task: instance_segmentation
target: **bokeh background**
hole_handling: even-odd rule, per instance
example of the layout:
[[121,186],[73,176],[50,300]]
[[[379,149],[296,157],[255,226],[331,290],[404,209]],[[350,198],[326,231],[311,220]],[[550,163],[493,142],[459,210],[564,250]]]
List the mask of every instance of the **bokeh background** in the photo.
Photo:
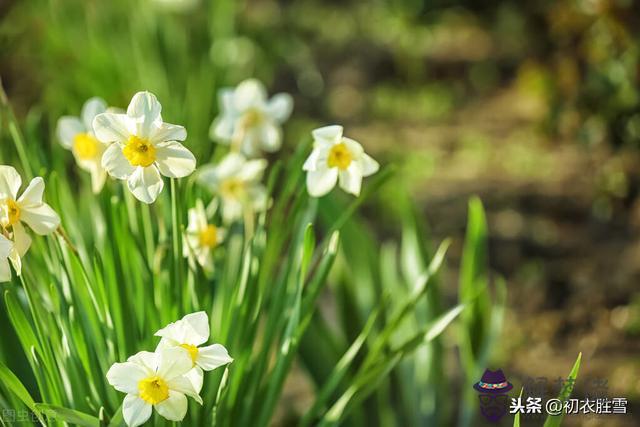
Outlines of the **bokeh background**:
[[[210,156],[214,149],[206,133],[217,110],[216,89],[253,76],[263,80],[272,92],[286,91],[295,97],[295,113],[286,128],[286,154],[307,136],[312,125],[340,123],[380,161],[398,165],[393,181],[382,189],[363,215],[382,243],[397,231],[398,209],[409,198],[416,204],[434,242],[448,236],[455,238],[442,288],[454,300],[469,196],[478,195],[486,207],[490,233],[489,258],[492,276],[507,279],[508,303],[502,336],[492,355],[492,368],[501,367],[518,387],[529,377],[547,377],[550,383],[567,372],[578,352],[584,353],[577,394],[586,394],[589,380],[606,379],[609,396],[627,396],[632,415],[624,417],[566,419],[566,425],[636,425],[640,419],[640,151],[640,5],[632,0],[482,1],[353,0],[251,1],[158,0],[114,1],[2,0],[0,4],[0,77],[19,118],[41,138],[43,159],[62,149],[49,136],[60,114],[77,114],[83,101],[96,94],[122,107],[136,90],[149,89],[156,93],[173,122],[186,123],[196,156]],[[303,373],[289,380],[286,405],[305,405],[309,391]]]

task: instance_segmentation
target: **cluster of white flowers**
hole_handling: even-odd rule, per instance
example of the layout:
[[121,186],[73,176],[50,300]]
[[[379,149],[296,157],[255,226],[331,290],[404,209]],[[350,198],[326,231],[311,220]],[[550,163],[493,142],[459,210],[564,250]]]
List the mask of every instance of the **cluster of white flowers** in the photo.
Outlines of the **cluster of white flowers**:
[[71,149],[80,167],[90,172],[92,176],[92,185],[94,192],[100,192],[107,172],[114,179],[126,180],[128,188],[137,199],[147,204],[154,203],[164,186],[161,175],[172,178],[181,178],[189,175],[195,170],[196,160],[192,153],[179,142],[186,139],[187,133],[184,127],[163,122],[161,114],[161,105],[153,94],[146,92],[138,92],[133,97],[125,113],[107,111],[106,103],[98,98],[93,98],[86,102],[82,110],[81,118],[63,117],[58,122],[58,137],[65,148]]
[[[279,150],[282,143],[282,124],[292,112],[292,98],[287,94],[277,94],[268,100],[264,86],[253,78],[241,83],[234,89],[221,89],[219,100],[221,115],[211,124],[210,135],[212,139],[231,146],[232,152],[216,166],[205,166],[198,177],[224,200],[223,215],[228,221],[240,217],[243,210],[250,208],[254,210],[266,206],[264,188],[259,183],[267,163],[263,159],[247,161],[244,157],[257,157],[261,151],[272,152]],[[379,164],[365,153],[361,145],[352,139],[343,136],[343,126],[332,125],[313,130],[314,147],[303,168],[307,173],[307,190],[312,197],[320,197],[330,192],[337,183],[347,192],[357,196],[360,194],[362,178],[373,174],[379,170]]]
[[126,394],[122,406],[123,418],[129,427],[139,426],[144,423],[151,417],[153,408],[163,417],[171,421],[183,421],[188,407],[187,395],[202,405],[200,394],[203,385],[204,371],[210,371],[233,362],[225,347],[219,344],[203,346],[209,339],[210,332],[208,315],[204,312],[197,312],[185,316],[181,319],[166,326],[154,334],[162,338],[154,352],[142,351],[128,358],[126,362],[113,364],[107,373],[107,380],[115,389]]
[[[198,170],[197,181],[216,197],[206,209],[202,200],[198,200],[195,207],[189,209],[189,221],[184,240],[184,255],[207,271],[212,271],[212,252],[224,239],[225,229],[210,222],[212,204],[220,204],[222,221],[227,224],[267,209],[269,201],[266,189],[261,182],[268,162],[259,156],[264,152],[274,152],[280,149],[283,138],[282,125],[292,113],[293,102],[290,95],[280,92],[269,99],[264,85],[254,78],[242,82],[235,88],[223,88],[219,94],[220,114],[210,126],[210,138],[231,148],[218,163],[206,165]],[[105,101],[99,98],[92,98],[86,102],[79,117],[63,117],[59,119],[57,134],[62,145],[72,151],[79,167],[91,173],[93,192],[101,191],[107,174],[114,178],[127,181],[128,188],[137,199],[145,203],[154,203],[164,186],[161,175],[173,178],[187,177],[195,170],[196,161],[192,153],[179,142],[186,139],[187,133],[184,127],[162,122],[160,102],[149,91],[135,94],[125,113],[109,110]],[[379,164],[365,153],[361,145],[352,139],[344,137],[342,126],[333,125],[317,129],[312,132],[314,142],[313,149],[303,166],[307,174],[307,190],[312,197],[320,197],[330,192],[337,184],[348,193],[359,196],[363,178],[378,172]]]
[[21,272],[21,258],[26,254],[33,241],[23,225],[25,224],[34,232],[39,235],[47,235],[53,233],[60,224],[60,219],[57,213],[47,204],[43,202],[43,197],[45,185],[41,177],[33,178],[22,194],[18,196],[22,183],[22,178],[13,166],[0,165],[0,223],[1,227],[0,240],[0,282],[5,282],[11,279],[10,261],[19,276]]
[[[261,153],[278,151],[283,143],[282,125],[291,114],[293,102],[290,95],[281,93],[268,99],[264,85],[251,78],[241,83],[234,89],[222,89],[219,99],[221,113],[211,124],[210,137],[231,149],[217,164],[206,165],[199,170],[196,181],[215,196],[207,206],[200,198],[188,212],[188,225],[183,236],[183,255],[207,271],[213,268],[213,252],[225,239],[226,229],[215,224],[214,212],[219,205],[221,221],[227,225],[267,209],[269,201],[262,179],[268,163]],[[146,204],[154,203],[164,186],[163,177],[180,178],[190,175],[196,169],[196,158],[180,142],[187,138],[185,127],[163,122],[160,102],[150,92],[137,92],[125,112],[107,107],[107,103],[99,98],[91,98],[83,105],[80,117],[60,117],[56,133],[61,144],[72,153],[80,168],[90,173],[93,193],[101,192],[107,175],[125,182],[135,198]],[[116,389],[127,394],[122,405],[124,419],[130,427],[141,425],[151,417],[152,408],[169,421],[181,421],[187,415],[187,395],[200,403],[204,372],[233,362],[227,351],[221,344],[203,346],[209,339],[209,321],[206,312],[196,312],[156,332],[161,339],[154,352],[139,352],[125,362],[113,364],[107,374],[108,381]],[[60,217],[43,201],[44,181],[39,177],[34,178],[20,196],[21,177],[13,167],[0,165],[0,281],[11,280],[11,262],[17,274],[21,274],[21,259],[31,245],[31,238],[23,224],[41,236],[52,233],[60,226]],[[307,191],[313,197],[320,197],[330,192],[337,183],[348,193],[359,196],[363,178],[378,172],[379,164],[366,154],[359,143],[344,136],[342,127],[334,125],[313,130],[313,149],[303,166],[307,174]]]

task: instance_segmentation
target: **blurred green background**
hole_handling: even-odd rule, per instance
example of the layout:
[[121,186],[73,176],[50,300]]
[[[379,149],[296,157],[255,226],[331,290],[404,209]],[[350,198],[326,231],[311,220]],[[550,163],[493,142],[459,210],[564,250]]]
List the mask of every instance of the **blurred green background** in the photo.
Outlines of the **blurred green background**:
[[[134,91],[147,89],[157,94],[171,122],[184,123],[189,131],[189,144],[198,158],[209,158],[216,148],[206,134],[217,111],[216,90],[253,76],[265,81],[271,93],[286,91],[295,96],[294,116],[286,127],[285,153],[291,153],[315,125],[339,123],[377,159],[398,165],[398,171],[363,214],[380,243],[396,233],[406,199],[413,199],[433,241],[453,236],[448,273],[441,278],[443,297],[454,301],[469,197],[478,194],[487,210],[491,275],[507,279],[508,302],[502,337],[492,356],[493,368],[501,367],[516,384],[531,376],[554,378],[564,375],[580,350],[584,353],[580,377],[607,379],[610,396],[627,396],[637,424],[640,405],[640,232],[640,4],[631,0],[485,1],[308,1],[115,0],[111,1],[5,0],[0,2],[0,77],[18,116],[42,144],[41,164],[49,166],[52,152],[63,151],[50,135],[60,114],[76,114],[89,96],[103,96],[110,104],[124,107]],[[288,405],[307,405],[304,375],[288,384]],[[630,417],[566,421],[566,425],[634,425]]]

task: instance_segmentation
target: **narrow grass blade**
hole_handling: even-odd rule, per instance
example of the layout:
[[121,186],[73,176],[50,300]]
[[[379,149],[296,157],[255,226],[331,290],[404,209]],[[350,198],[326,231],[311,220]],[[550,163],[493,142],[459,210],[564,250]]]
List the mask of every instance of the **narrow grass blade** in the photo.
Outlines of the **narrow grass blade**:
[[[571,371],[568,376],[558,397],[563,403],[568,400],[573,390],[576,381],[580,366],[581,362],[582,353],[579,354],[573,366]],[[564,413],[557,415],[549,415],[544,423],[544,427],[556,427],[560,426],[563,419]]]
[[35,405],[37,409],[48,418],[51,418],[56,421],[62,421],[85,427],[100,427],[100,420],[96,417],[74,410],[54,405],[39,403]]

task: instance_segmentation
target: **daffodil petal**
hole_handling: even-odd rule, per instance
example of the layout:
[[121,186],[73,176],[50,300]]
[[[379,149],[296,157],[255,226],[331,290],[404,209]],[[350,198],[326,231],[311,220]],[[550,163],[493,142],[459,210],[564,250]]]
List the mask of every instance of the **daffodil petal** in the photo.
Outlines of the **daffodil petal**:
[[138,394],[138,382],[147,376],[147,372],[139,364],[128,361],[121,363],[114,363],[107,372],[106,377],[110,385],[114,387],[118,391],[130,394]]
[[[318,148],[314,148],[311,153],[303,165],[303,170],[307,171],[311,171],[316,170],[323,150],[322,150]],[[325,157],[326,159],[326,154]],[[325,163],[326,165],[326,160]]]
[[0,282],[6,282],[11,280],[11,271],[8,259],[12,251],[13,247],[13,243],[3,235],[0,235]]
[[98,140],[104,143],[121,142],[125,142],[135,130],[131,119],[126,114],[102,113],[96,116],[93,121],[92,126],[95,135]]
[[362,175],[366,177],[371,175],[375,173],[379,170],[379,163],[371,157],[365,153],[363,153],[360,159],[360,163],[362,171]]
[[214,344],[209,346],[199,348],[197,361],[196,362],[203,370],[208,371],[212,370],[224,365],[231,363],[233,360],[229,355],[227,349],[220,344]]
[[68,149],[72,148],[75,136],[86,131],[92,127],[87,128],[77,117],[67,116],[63,116],[58,120],[56,132],[57,137],[62,146]]
[[22,183],[21,178],[16,169],[11,166],[1,165],[0,168],[0,198],[4,198],[9,197],[16,199],[19,190]]
[[195,207],[189,210],[189,220],[190,226],[192,223],[194,227],[194,231],[198,230],[202,230],[208,226],[207,214],[205,209],[204,204],[201,199],[197,199]]
[[244,112],[250,108],[260,106],[265,102],[266,96],[266,90],[261,82],[256,79],[249,79],[240,83],[237,87],[234,93],[234,108],[238,111]]
[[56,212],[46,203],[43,203],[37,206],[30,206],[22,209],[20,219],[28,225],[36,234],[43,235],[47,235],[52,233],[60,226],[60,218]]
[[9,258],[9,260],[13,266],[13,267],[16,272],[17,276],[21,276],[22,261],[21,257],[18,252],[14,246],[11,251]]
[[151,131],[149,138],[153,143],[159,143],[167,141],[183,141],[187,138],[187,133],[186,129],[182,126],[173,124],[166,123],[162,123],[157,126],[152,126]]
[[93,120],[98,114],[106,112],[107,108],[106,102],[102,99],[98,97],[93,97],[86,101],[82,107],[81,116],[83,124],[86,129],[91,129],[92,127]]
[[186,415],[188,404],[186,396],[179,392],[169,389],[169,397],[161,402],[155,405],[155,408],[158,413],[165,418],[171,421],[182,421]]
[[9,262],[7,258],[0,258],[0,282],[7,282],[11,280],[11,270]]
[[156,162],[159,169],[162,174],[168,177],[177,178],[188,176],[195,170],[196,164],[196,159],[192,153],[180,143],[172,141],[156,144]]
[[3,235],[0,234],[0,259],[4,259],[8,258],[12,248],[13,248],[13,242],[7,238]]
[[291,114],[293,107],[293,99],[290,94],[284,93],[280,93],[275,95],[271,98],[267,104],[267,111],[269,115],[279,123],[281,123],[287,120]]
[[126,361],[134,363],[138,365],[148,374],[154,373],[158,370],[159,362],[159,353],[152,352],[146,351],[141,351],[131,356]]
[[259,138],[261,142],[261,146],[265,151],[270,152],[274,152],[280,149],[282,141],[282,131],[280,127],[273,123],[268,122],[262,126],[259,130]]
[[221,111],[226,112],[230,112],[234,110],[234,95],[235,89],[226,87],[228,88],[222,88],[218,93],[218,103]]
[[36,177],[31,180],[29,184],[22,194],[17,200],[21,208],[25,208],[31,206],[39,206],[42,202],[43,195],[45,186],[42,177]]
[[338,177],[338,172],[337,168],[324,168],[322,169],[308,171],[306,181],[309,194],[314,197],[320,197],[327,194],[335,187]]
[[20,221],[12,225],[13,232],[14,247],[20,257],[24,256],[28,250],[32,242],[31,238],[24,228]]
[[[195,399],[198,403],[202,404],[202,400],[199,395],[203,382],[203,375],[201,370],[197,366],[187,373],[190,376],[185,375],[177,377],[167,382],[169,389],[182,393]],[[195,387],[199,385],[199,389]],[[193,382],[191,376],[193,376]]]
[[330,125],[313,130],[312,134],[314,141],[317,145],[324,146],[329,146],[339,142],[342,137],[343,133],[343,127],[339,125]]
[[133,119],[136,127],[136,135],[145,138],[150,137],[153,123],[161,122],[161,105],[154,94],[145,91],[143,92],[139,92],[134,95],[127,109],[127,116]]
[[362,173],[360,168],[357,163],[352,163],[348,169],[339,172],[339,186],[347,192],[357,196],[360,194],[362,181]]
[[209,339],[210,331],[208,316],[205,311],[199,311],[201,312],[192,313],[185,316],[181,320],[189,326],[186,331],[185,341],[183,342],[193,345],[198,346],[204,343]]
[[243,208],[241,203],[235,199],[224,199],[224,202],[222,206],[222,214],[224,222],[228,224],[232,222],[237,219],[242,217]]
[[215,119],[212,123],[209,130],[209,136],[211,140],[217,141],[224,144],[229,144],[234,134],[236,118],[228,115],[224,115]]
[[196,366],[184,376],[190,381],[194,390],[199,394],[202,389],[204,378],[204,373],[202,369]]
[[158,196],[163,189],[164,183],[157,168],[153,165],[148,167],[137,167],[136,169],[127,180],[128,188],[139,201],[149,204],[155,202]]
[[143,424],[151,417],[152,411],[152,406],[137,396],[132,394],[128,394],[123,401],[122,407],[123,417],[128,427],[136,427]]
[[96,163],[95,167],[90,169],[92,189],[93,194],[98,194],[102,189],[106,180],[107,173],[100,165]]
[[123,180],[127,179],[136,171],[136,167],[131,165],[122,152],[122,147],[116,143],[110,145],[105,151],[102,157],[101,164],[104,169],[112,176],[115,178]]
[[251,160],[246,162],[237,174],[238,178],[245,181],[258,181],[261,179],[264,171],[269,163],[264,159],[257,159],[255,160]]

